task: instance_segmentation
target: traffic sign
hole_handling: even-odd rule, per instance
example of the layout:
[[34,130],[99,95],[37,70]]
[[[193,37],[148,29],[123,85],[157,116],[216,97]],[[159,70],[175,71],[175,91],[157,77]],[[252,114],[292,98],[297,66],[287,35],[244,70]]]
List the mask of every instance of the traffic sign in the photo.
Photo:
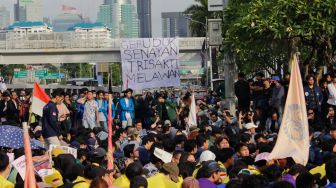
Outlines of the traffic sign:
[[48,71],[46,70],[36,70],[35,73],[35,77],[39,78],[43,78],[47,76],[48,75]]
[[43,78],[44,79],[61,79],[65,77],[64,73],[48,73],[50,74],[46,74],[48,75]]
[[15,71],[14,74],[14,78],[26,78],[27,76],[27,71]]

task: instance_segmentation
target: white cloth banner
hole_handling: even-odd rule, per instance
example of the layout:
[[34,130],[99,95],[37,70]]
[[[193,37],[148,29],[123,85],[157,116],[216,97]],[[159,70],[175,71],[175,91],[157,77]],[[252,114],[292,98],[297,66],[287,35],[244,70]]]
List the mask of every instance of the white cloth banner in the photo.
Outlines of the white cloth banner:
[[309,129],[306,106],[300,71],[296,55],[293,55],[292,60],[292,69],[289,87],[284,113],[277,140],[274,148],[269,156],[269,159],[281,159],[289,157],[293,158],[295,162],[301,164],[305,166],[307,164],[309,156]]
[[191,102],[189,114],[189,118],[187,119],[189,119],[188,124],[189,126],[194,125],[192,126],[197,126],[197,122],[196,107],[194,93],[193,93],[191,97]]
[[140,90],[148,88],[173,87],[180,87],[179,64],[179,44],[177,38],[137,38],[135,39],[122,39],[120,48],[122,63],[122,69],[123,89],[131,88],[134,90]]

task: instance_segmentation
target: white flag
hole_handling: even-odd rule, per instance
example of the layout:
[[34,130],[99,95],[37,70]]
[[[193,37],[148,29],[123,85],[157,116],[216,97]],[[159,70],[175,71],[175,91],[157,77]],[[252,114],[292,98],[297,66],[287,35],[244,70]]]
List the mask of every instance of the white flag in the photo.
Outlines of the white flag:
[[191,102],[189,114],[188,120],[189,118],[188,125],[190,126],[192,125],[197,126],[197,120],[196,111],[196,107],[194,93],[193,93],[191,97]]
[[309,153],[309,138],[308,123],[306,107],[302,82],[301,76],[296,55],[293,55],[291,60],[292,66],[291,70],[292,70],[287,98],[284,113],[277,140],[276,144],[273,150],[269,156],[269,159],[279,159],[283,158],[292,157],[296,163],[306,165],[308,161]]

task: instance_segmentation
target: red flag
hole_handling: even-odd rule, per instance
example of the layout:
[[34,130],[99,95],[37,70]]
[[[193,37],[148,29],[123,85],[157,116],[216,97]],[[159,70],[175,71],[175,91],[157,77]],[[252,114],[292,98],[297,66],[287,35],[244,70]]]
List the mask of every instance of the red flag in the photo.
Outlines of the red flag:
[[113,168],[113,152],[112,154],[113,149],[112,142],[112,119],[113,121],[112,114],[112,96],[110,93],[109,98],[108,106],[109,104],[108,113],[108,150],[109,154],[111,154],[112,156],[110,156],[111,158],[111,160],[108,160],[108,170],[112,170]]
[[24,146],[26,161],[26,171],[24,184],[24,188],[36,188],[37,186],[34,172],[34,168],[33,164],[31,148],[30,141],[30,139],[28,131],[28,126],[26,122],[23,123],[24,139]]
[[36,114],[40,116],[44,115],[43,114],[43,108],[50,100],[50,98],[40,86],[35,81],[34,85],[33,102],[32,100],[31,112]]
[[69,6],[65,5],[62,5],[62,11],[68,13],[76,10],[76,8],[74,7]]

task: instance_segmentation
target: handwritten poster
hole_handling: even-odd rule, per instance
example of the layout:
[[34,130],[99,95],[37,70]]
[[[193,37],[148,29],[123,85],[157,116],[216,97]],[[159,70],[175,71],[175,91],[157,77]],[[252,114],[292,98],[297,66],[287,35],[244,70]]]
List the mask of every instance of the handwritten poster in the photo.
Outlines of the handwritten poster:
[[140,90],[149,88],[172,87],[180,87],[179,64],[179,44],[177,38],[137,38],[135,39],[122,39],[120,48],[122,63],[122,67],[123,89],[130,88],[136,90]]

